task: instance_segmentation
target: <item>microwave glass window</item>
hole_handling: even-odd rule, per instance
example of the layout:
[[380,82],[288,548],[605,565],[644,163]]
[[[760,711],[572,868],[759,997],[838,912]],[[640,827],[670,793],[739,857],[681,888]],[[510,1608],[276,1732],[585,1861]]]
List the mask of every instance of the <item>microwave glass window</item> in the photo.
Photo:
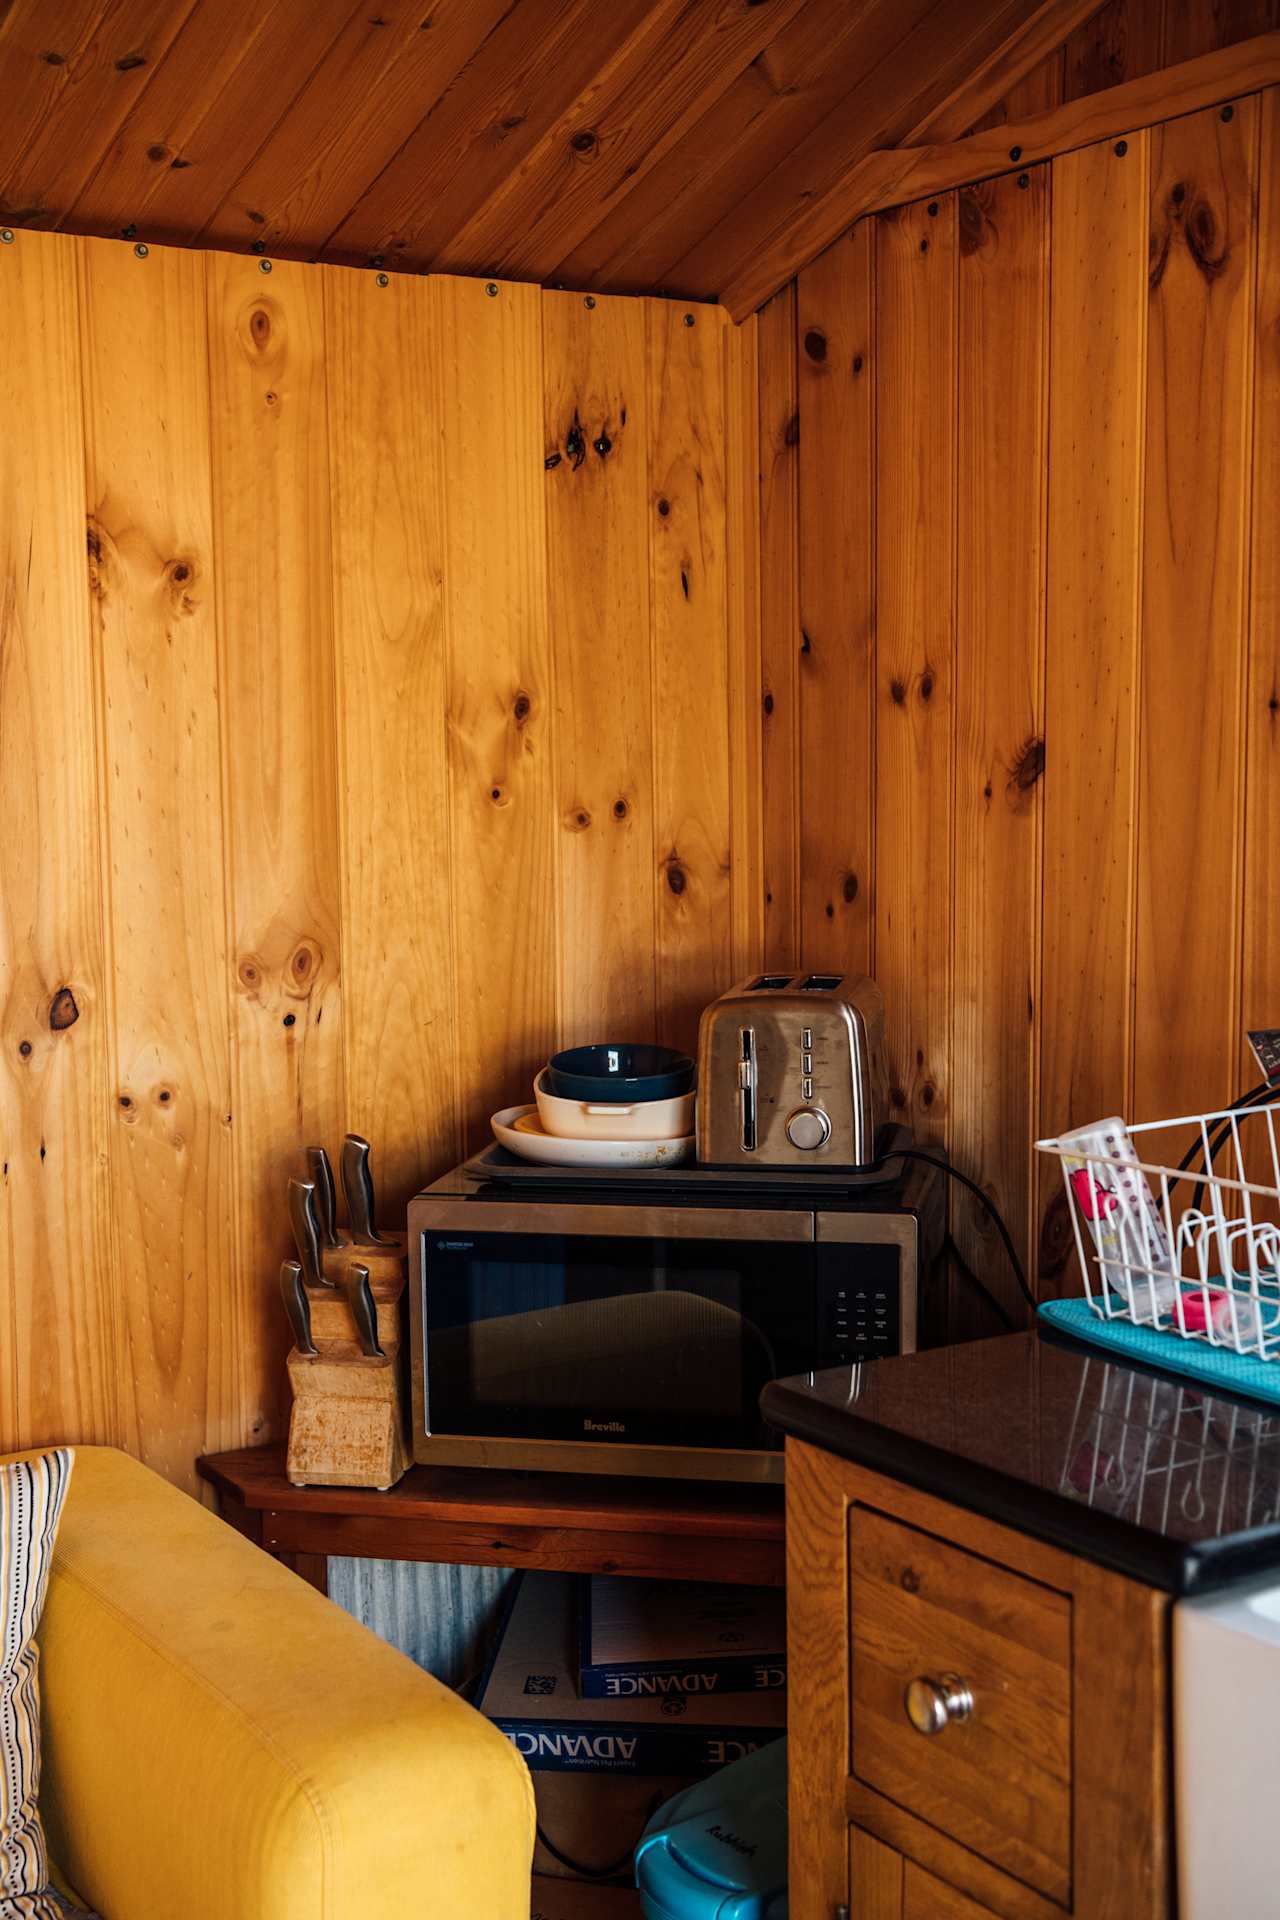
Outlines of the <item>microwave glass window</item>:
[[426,1346],[429,1430],[454,1433],[521,1432],[541,1439],[594,1437],[664,1444],[694,1444],[736,1425],[743,1446],[769,1444],[756,1404],[767,1381],[813,1365],[814,1333],[813,1245],[494,1234],[426,1241]]

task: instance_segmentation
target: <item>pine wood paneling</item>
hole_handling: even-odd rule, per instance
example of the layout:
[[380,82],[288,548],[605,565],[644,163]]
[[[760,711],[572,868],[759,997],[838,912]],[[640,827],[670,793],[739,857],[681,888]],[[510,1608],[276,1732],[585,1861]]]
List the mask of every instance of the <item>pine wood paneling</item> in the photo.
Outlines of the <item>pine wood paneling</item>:
[[648,541],[646,318],[641,302],[601,299],[588,307],[580,294],[547,293],[542,302],[549,622],[556,701],[555,809],[558,829],[560,906],[563,923],[584,935],[564,945],[562,1037],[565,1046],[623,1034],[651,1040],[655,1031],[653,758]]
[[724,357],[724,409],[726,618],[730,763],[731,969],[735,980],[760,969],[764,952],[762,778],[761,589],[760,562],[759,329],[753,315],[740,327],[721,325],[720,334]]
[[439,903],[452,893],[443,586],[443,487],[438,390],[440,351],[431,286],[420,278],[397,277],[381,288],[374,277],[329,270],[324,274],[340,780],[343,1004],[346,1070],[345,1124],[376,1143],[378,1204],[395,1220],[427,1175],[447,1171],[461,1149],[452,925]]
[[0,204],[7,218],[20,223],[52,224],[72,203],[178,34],[195,0],[50,0],[29,0],[29,4],[10,7],[0,25],[0,96],[7,105],[0,137]]
[[800,423],[797,389],[796,288],[791,284],[762,309],[759,316],[759,422],[761,553],[762,849],[764,905],[763,964],[772,968],[799,964],[799,671],[800,651],[797,491]]
[[[520,1098],[557,1040],[672,1033],[692,1045],[699,1009],[760,955],[756,328],[730,332],[720,311],[552,294],[507,284],[428,280],[27,234],[0,246],[9,433],[0,437],[0,782],[14,830],[0,859],[0,1328],[0,1440],[119,1439],[183,1482],[197,1452],[279,1432],[286,1337],[273,1277],[289,1242],[283,1194],[303,1148],[358,1128],[371,1139],[383,1217],[487,1134],[489,1113]],[[600,822],[593,848],[567,815],[579,798]],[[587,439],[580,468],[562,453],[576,409]]]
[[[323,54],[352,12],[366,13],[348,0],[312,0],[303,8],[293,0],[267,0],[249,15],[218,0],[198,0],[174,42],[170,57],[161,63],[73,204],[71,220],[79,230],[108,234],[134,223],[151,238],[184,240],[201,231],[260,144],[265,130],[294,98],[299,68]],[[254,101],[257,112],[246,112],[246,102]]]
[[[1069,38],[1064,48],[1065,72],[1064,98],[1073,100],[1147,74],[1160,68],[1167,0],[1111,0]],[[1192,46],[1193,54],[1209,50],[1207,43]]]
[[875,336],[878,367],[875,490],[876,529],[875,973],[886,999],[891,1111],[925,1139],[947,1142],[950,1130],[952,981],[951,825],[953,806],[955,439],[957,214],[954,194],[879,217],[875,223]]
[[[1040,168],[971,189],[959,195],[955,788],[954,837],[954,1058],[968,1064],[952,1078],[952,1150],[961,1168],[979,1167],[1025,1258],[1031,1238],[1031,1148],[1038,1116],[1040,814],[1045,751],[1043,697],[1049,170]],[[953,1203],[953,1233],[970,1263],[1001,1274],[1000,1293],[1016,1312],[1016,1289],[997,1257],[991,1220],[966,1193]]]
[[5,825],[0,845],[0,1435],[1,1448],[66,1439],[109,1443],[117,1438],[118,1326],[107,1207],[107,1010],[104,982],[93,657],[85,550],[80,343],[77,322],[78,241],[23,236],[0,250],[0,418],[11,426],[0,438],[0,805]]
[[[1273,1025],[1280,994],[1280,892],[1275,883],[1275,848],[1280,809],[1280,541],[1277,537],[1280,496],[1280,90],[1272,89],[1260,100],[1259,253],[1255,330],[1254,435],[1251,501],[1252,548],[1251,615],[1246,714],[1246,773],[1243,890],[1243,936],[1242,1019],[1248,1029]],[[1255,1061],[1242,1051],[1241,1086],[1254,1084]]]
[[[799,471],[799,820],[800,842],[799,931],[802,964],[862,971],[871,967],[874,888],[873,803],[875,773],[872,704],[876,652],[874,531],[875,239],[873,226],[863,223],[804,272],[797,283]],[[827,513],[842,530],[838,541],[827,533]]]
[[129,1362],[121,1381],[123,1432],[150,1464],[184,1479],[199,1448],[226,1444],[237,1430],[244,1357],[235,1335],[226,1339],[232,1245],[231,1072],[222,891],[223,849],[204,260],[175,252],[143,259],[107,241],[85,247],[84,339],[90,548],[102,699],[102,782],[111,952],[112,1061],[111,1196]]
[[541,298],[535,288],[509,283],[444,278],[435,281],[440,345],[439,379],[445,474],[445,552],[454,937],[457,958],[458,1070],[468,1116],[466,1143],[474,1148],[485,1137],[487,1116],[521,1094],[552,1048],[558,1020],[559,929],[556,912],[553,761],[554,701],[548,633],[543,461]]
[[388,163],[509,8],[509,0],[436,0],[431,9],[403,8],[393,15],[358,6],[201,234],[206,243],[225,245],[257,239],[274,249],[315,252],[335,229],[371,179]]
[[210,261],[208,310],[227,835],[228,962],[235,1077],[233,1136],[236,1179],[236,1278],[226,1291],[243,1338],[245,1379],[253,1397],[250,1430],[268,1431],[278,1412],[284,1333],[261,1309],[291,1243],[282,1201],[301,1146],[315,1140],[334,1146],[344,1120],[334,682],[323,300],[318,276],[284,263],[268,276],[251,260],[219,255]]
[[[1047,595],[1046,758],[1040,1127],[1043,1134],[1130,1109],[1135,934],[1133,900],[1140,569],[1142,545],[1142,439],[1145,399],[1148,138],[1138,133],[1119,157],[1108,142],[1054,161],[1051,266],[1049,533]],[[1068,1252],[1056,1242],[1041,1248],[1041,1276],[1055,1288]],[[1059,1184],[1042,1173],[1042,1190],[1060,1204]]]
[[1250,453],[1258,118],[1255,100],[1173,121],[1151,135],[1151,211],[1142,621],[1136,999],[1133,1117],[1142,1120],[1225,1104],[1234,1097],[1239,1028],[1239,856],[1236,844],[1243,771],[1240,736],[1246,636],[1248,490],[1242,483]]
[[723,314],[654,302],[647,306],[654,715],[657,994],[661,1041],[694,1052],[699,1011],[732,977],[730,769],[725,527]]

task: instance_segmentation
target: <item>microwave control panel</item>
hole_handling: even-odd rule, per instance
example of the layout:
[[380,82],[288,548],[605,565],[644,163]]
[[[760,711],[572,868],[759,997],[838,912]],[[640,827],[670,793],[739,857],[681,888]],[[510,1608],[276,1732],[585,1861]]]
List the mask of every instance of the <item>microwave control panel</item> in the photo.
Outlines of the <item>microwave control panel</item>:
[[841,1248],[842,1258],[823,1260],[817,1288],[818,1367],[850,1364],[900,1353],[902,1336],[900,1258],[896,1247]]

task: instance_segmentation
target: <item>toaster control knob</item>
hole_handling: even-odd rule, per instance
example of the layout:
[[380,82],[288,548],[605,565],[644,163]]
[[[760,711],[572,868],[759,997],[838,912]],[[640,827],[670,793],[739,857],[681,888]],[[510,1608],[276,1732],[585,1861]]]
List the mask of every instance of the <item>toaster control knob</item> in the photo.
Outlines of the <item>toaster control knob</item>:
[[790,1114],[786,1123],[786,1135],[791,1144],[798,1149],[809,1150],[819,1148],[827,1142],[831,1134],[831,1123],[827,1114],[819,1108],[801,1107]]

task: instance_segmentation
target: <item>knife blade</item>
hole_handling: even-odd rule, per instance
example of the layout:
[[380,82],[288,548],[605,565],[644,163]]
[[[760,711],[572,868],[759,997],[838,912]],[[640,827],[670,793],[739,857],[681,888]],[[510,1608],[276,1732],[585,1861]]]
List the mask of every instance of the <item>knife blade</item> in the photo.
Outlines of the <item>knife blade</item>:
[[371,1245],[390,1245],[376,1230],[374,1189],[369,1165],[370,1143],[360,1136],[348,1133],[344,1141],[340,1162],[343,1185],[353,1239]]
[[322,1147],[311,1147],[306,1150],[306,1159],[310,1178],[315,1188],[317,1215],[322,1246],[332,1250],[341,1244],[336,1228],[336,1194],[331,1164],[326,1150]]
[[312,1338],[309,1300],[304,1282],[301,1263],[296,1260],[285,1260],[281,1265],[279,1283],[281,1295],[294,1337],[295,1346],[299,1354],[309,1357],[318,1357],[318,1350]]
[[319,1224],[315,1202],[315,1188],[313,1182],[290,1179],[288,1191],[289,1216],[305,1280],[313,1286],[334,1289],[336,1283],[324,1277]]
[[358,1264],[351,1264],[345,1270],[345,1285],[346,1297],[363,1351],[367,1357],[385,1357],[378,1335],[376,1306],[371,1287],[368,1267]]

